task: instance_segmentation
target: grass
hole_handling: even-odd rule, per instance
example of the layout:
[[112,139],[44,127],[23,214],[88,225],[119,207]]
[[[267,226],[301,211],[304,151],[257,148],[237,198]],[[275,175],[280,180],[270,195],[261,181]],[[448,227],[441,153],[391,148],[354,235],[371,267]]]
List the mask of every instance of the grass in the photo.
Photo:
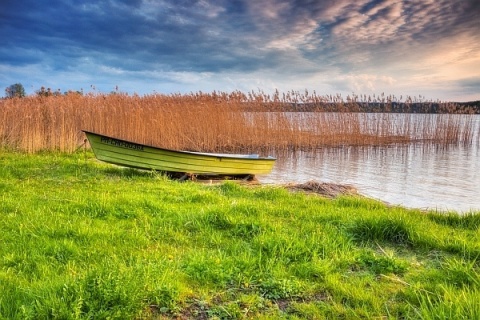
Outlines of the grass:
[[341,318],[472,319],[480,317],[480,234],[478,213],[461,216],[428,213],[396,207],[391,208],[373,200],[356,197],[340,197],[333,200],[270,186],[244,186],[231,182],[214,185],[172,181],[157,173],[125,169],[98,163],[90,152],[68,154],[47,152],[34,154],[1,151],[0,160],[0,319],[130,319],[209,318],[215,319],[274,318],[303,319]]
[[[72,93],[66,95],[38,96],[0,100],[0,147],[24,152],[52,151],[73,152],[83,144],[85,137],[81,130],[87,130],[133,141],[169,148],[208,152],[238,152],[267,153],[297,150],[310,150],[327,146],[360,145],[382,145],[396,143],[429,142],[441,145],[478,143],[480,131],[475,122],[475,115],[446,113],[417,115],[409,113],[393,113],[386,106],[394,101],[395,97],[377,97],[371,102],[371,98],[347,97],[346,101],[338,96],[323,97],[312,94],[289,93],[280,97],[279,93],[272,97],[261,92],[244,94],[240,92],[224,93],[220,92],[200,93],[186,94],[131,96],[125,94],[93,95],[83,95]],[[372,103],[385,106],[381,110],[371,109],[382,113],[362,113],[358,106]],[[461,112],[454,108],[449,111],[447,103],[444,112]],[[403,104],[408,105],[415,101],[408,97]],[[307,112],[296,105],[309,107]]]

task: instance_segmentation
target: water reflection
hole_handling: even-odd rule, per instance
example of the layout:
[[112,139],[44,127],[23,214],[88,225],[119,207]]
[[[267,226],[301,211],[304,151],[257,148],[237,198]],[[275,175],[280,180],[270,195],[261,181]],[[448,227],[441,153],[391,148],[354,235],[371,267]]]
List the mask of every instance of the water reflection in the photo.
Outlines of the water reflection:
[[477,143],[472,145],[440,146],[428,144],[397,145],[378,147],[356,147],[328,148],[310,152],[298,152],[286,154],[276,154],[278,160],[272,173],[259,179],[264,183],[287,183],[292,182],[301,183],[311,180],[353,185],[363,194],[393,204],[409,207],[426,209],[451,210],[462,212],[466,212],[471,210],[480,211],[480,149]]

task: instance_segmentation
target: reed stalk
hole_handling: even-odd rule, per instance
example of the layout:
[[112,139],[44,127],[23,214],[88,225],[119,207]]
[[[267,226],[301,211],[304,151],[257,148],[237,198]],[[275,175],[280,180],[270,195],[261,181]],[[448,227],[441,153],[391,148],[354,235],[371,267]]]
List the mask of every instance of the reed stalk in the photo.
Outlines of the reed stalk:
[[[382,145],[396,143],[427,142],[441,144],[469,144],[479,140],[480,130],[475,123],[475,115],[446,113],[417,115],[409,113],[391,113],[401,105],[404,111],[425,102],[409,97],[403,102],[393,96],[368,97],[364,96],[319,96],[315,93],[288,92],[281,94],[277,91],[273,96],[260,92],[215,92],[210,93],[131,95],[121,93],[111,94],[82,94],[70,93],[65,95],[35,96],[0,100],[0,148],[33,152],[42,150],[75,151],[83,142],[85,137],[81,130],[88,130],[124,139],[166,148],[210,152],[253,152],[295,150],[309,150],[326,146],[361,145]],[[457,105],[431,102],[426,106],[447,112],[459,112]],[[472,113],[471,110],[459,110],[463,113]]]

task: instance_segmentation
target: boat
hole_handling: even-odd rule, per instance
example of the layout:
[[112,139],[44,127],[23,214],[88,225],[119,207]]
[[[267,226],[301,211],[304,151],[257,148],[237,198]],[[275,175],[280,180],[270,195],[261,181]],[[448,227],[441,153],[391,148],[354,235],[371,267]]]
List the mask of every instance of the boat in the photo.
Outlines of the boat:
[[180,151],[156,147],[120,139],[89,131],[83,130],[93,151],[96,158],[101,161],[121,166],[139,169],[152,170],[159,171],[172,174],[182,180],[193,177],[200,176],[227,176],[249,180],[254,179],[255,174],[267,174],[271,172],[277,158],[270,156],[262,157],[257,154],[244,154],[210,153],[187,151]]

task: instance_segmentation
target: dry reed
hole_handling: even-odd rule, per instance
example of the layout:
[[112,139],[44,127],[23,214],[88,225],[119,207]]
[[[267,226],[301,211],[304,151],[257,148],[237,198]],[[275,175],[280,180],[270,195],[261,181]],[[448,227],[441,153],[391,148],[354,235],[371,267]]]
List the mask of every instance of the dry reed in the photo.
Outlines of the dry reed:
[[[421,116],[409,113],[391,113],[399,100],[393,97],[348,97],[345,101],[340,95],[319,97],[315,94],[292,92],[281,94],[277,92],[271,96],[261,92],[244,93],[236,91],[229,93],[222,92],[161,95],[93,94],[81,95],[73,92],[65,95],[35,96],[0,100],[0,147],[31,152],[42,150],[53,150],[72,152],[82,144],[85,138],[81,130],[88,130],[124,139],[167,148],[211,152],[267,152],[287,150],[305,150],[328,146],[351,145],[377,145],[425,141],[443,144],[468,143],[479,140],[480,130],[476,129],[473,116],[452,114],[425,114]],[[410,98],[403,102],[404,111],[417,102]],[[439,109],[452,112],[457,106],[446,104]],[[370,113],[361,112],[369,109]]]

